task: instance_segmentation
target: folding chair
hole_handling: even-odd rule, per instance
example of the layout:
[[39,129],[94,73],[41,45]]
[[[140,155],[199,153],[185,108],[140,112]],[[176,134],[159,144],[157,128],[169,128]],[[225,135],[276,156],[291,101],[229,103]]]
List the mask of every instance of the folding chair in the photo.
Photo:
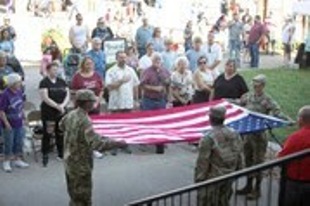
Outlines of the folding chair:
[[38,159],[37,154],[39,151],[36,147],[36,143],[41,141],[43,137],[43,131],[42,134],[34,131],[35,128],[42,127],[41,116],[41,111],[37,110],[32,110],[34,111],[29,112],[27,116],[27,125],[30,136],[31,145],[34,156],[35,161],[38,162]]
[[29,101],[25,101],[24,104],[24,111],[28,112],[29,110],[29,112],[37,109],[36,108],[36,107],[34,103]]

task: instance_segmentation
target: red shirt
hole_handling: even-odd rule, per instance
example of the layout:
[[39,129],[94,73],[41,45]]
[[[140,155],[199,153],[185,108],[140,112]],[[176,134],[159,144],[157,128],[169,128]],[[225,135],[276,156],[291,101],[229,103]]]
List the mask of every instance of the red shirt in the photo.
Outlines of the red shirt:
[[[289,136],[286,141],[282,150],[278,155],[280,157],[294,153],[300,151],[310,148],[310,126],[307,126],[302,128]],[[307,157],[300,160],[293,161],[292,163],[288,164],[287,169],[287,175],[290,179],[300,181],[310,181],[310,157]]]
[[99,95],[102,90],[103,92],[103,82],[99,74],[95,72],[94,73],[92,76],[87,78],[82,76],[78,71],[73,77],[72,81],[71,86],[73,90],[88,89],[92,90],[95,94],[97,96]]
[[249,35],[248,40],[250,44],[255,44],[264,33],[265,35],[266,31],[265,26],[261,23],[255,23],[252,27],[249,33]]

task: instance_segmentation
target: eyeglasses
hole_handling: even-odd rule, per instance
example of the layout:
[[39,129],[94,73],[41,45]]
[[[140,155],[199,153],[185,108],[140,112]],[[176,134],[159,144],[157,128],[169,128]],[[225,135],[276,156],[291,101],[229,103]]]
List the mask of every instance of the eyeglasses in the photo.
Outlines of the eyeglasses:
[[208,62],[204,61],[202,61],[198,62],[199,65],[206,64]]

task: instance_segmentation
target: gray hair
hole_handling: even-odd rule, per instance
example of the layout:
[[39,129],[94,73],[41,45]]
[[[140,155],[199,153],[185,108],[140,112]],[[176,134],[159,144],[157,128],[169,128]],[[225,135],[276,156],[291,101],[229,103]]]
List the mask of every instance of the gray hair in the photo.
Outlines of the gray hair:
[[162,55],[158,52],[154,52],[151,57],[152,62],[153,61],[157,59],[160,59],[162,62]]
[[180,62],[184,62],[188,68],[189,64],[189,62],[186,56],[180,56],[178,57],[177,57],[176,61],[175,59],[174,67],[177,67]]

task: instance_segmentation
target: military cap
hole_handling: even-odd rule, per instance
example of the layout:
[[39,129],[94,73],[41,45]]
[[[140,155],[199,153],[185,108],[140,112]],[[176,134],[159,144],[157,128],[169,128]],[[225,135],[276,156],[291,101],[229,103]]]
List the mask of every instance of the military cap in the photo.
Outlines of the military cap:
[[214,106],[210,108],[210,116],[223,119],[224,117],[225,119],[226,110],[227,109],[223,106]]
[[76,94],[76,100],[79,101],[96,101],[96,97],[93,91],[86,89],[80,89],[82,90],[78,90]]
[[260,74],[256,76],[252,79],[253,81],[253,83],[262,84],[266,84],[266,76],[262,74]]

